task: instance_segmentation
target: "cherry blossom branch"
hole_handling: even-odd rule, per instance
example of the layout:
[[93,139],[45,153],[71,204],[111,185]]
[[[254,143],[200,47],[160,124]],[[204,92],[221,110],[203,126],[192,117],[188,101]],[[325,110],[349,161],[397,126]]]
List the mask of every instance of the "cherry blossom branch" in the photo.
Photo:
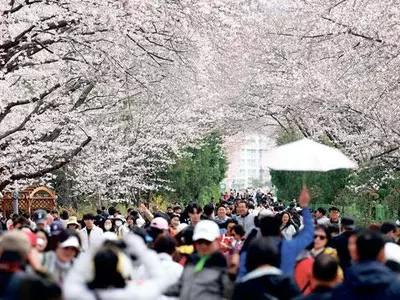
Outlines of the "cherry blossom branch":
[[61,168],[70,162],[76,156],[92,141],[92,137],[88,136],[85,141],[84,141],[75,149],[67,155],[61,158],[61,159],[62,160],[50,167],[44,168],[36,172],[30,173],[21,173],[15,174],[10,176],[10,178],[1,182],[0,183],[0,190],[2,190],[8,185],[15,181],[23,179],[32,179],[44,176],[46,174],[52,172]]
[[28,104],[30,103],[34,103],[43,99],[62,86],[58,82],[57,84],[51,87],[51,88],[39,95],[39,97],[35,97],[31,99],[27,100],[24,100],[16,102],[12,102],[8,103],[4,109],[0,114],[0,124],[6,116],[10,113],[12,108],[15,107]]

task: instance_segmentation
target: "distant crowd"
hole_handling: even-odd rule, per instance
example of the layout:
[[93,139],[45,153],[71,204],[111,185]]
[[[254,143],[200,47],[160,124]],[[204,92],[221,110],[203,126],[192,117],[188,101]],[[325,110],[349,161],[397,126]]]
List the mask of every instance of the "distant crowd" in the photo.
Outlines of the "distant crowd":
[[179,205],[168,207],[165,211],[142,204],[136,209],[130,208],[125,216],[114,207],[100,208],[94,213],[87,213],[80,219],[66,212],[38,210],[31,215],[25,214],[5,216],[0,210],[0,299],[184,299],[381,299],[400,299],[400,222],[371,224],[366,228],[358,227],[352,216],[341,216],[340,208],[333,206],[327,211],[321,207],[314,211],[308,208],[309,200],[308,190],[304,187],[298,199],[285,204],[274,199],[271,194],[259,192],[241,195],[234,193],[226,193],[216,202],[202,206],[195,202],[183,207]]

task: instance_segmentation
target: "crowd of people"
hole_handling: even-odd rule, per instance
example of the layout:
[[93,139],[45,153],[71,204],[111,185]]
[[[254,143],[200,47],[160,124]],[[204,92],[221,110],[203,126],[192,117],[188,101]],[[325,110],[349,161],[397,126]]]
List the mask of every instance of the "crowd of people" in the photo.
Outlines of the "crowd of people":
[[141,204],[137,209],[129,209],[125,216],[114,207],[97,209],[96,214],[85,213],[81,220],[67,212],[37,210],[31,215],[26,214],[5,216],[0,210],[0,299],[164,299],[236,299],[400,299],[400,226],[399,222],[395,223],[372,224],[366,228],[359,227],[351,216],[341,216],[339,208],[332,206],[328,212],[321,207],[314,211],[309,208],[309,196],[307,188],[303,188],[297,201],[293,201],[286,205],[281,201],[277,201],[269,194],[258,193],[254,195],[223,195],[219,201],[202,206],[197,203],[192,203],[183,208],[178,205],[170,207],[164,211]]

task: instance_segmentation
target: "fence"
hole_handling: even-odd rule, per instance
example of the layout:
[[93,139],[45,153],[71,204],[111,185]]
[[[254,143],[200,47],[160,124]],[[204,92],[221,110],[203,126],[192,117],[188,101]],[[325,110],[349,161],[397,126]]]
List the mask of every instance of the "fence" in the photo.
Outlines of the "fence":
[[[367,222],[380,221],[378,222],[387,221],[394,221],[400,218],[399,212],[386,206],[379,204],[367,207],[362,207],[353,203],[352,205],[336,205],[341,211],[341,215],[347,215],[355,217],[357,219]],[[332,204],[326,204],[311,203],[309,208],[316,209],[322,207],[328,211]]]

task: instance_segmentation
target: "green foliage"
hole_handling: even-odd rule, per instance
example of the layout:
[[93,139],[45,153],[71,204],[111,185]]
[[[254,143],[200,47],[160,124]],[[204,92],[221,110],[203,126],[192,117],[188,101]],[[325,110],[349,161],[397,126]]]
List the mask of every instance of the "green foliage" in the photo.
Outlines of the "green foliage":
[[196,146],[183,148],[180,153],[172,155],[175,163],[158,177],[167,181],[168,187],[172,190],[163,190],[159,192],[171,203],[180,203],[184,204],[195,200],[201,203],[205,203],[209,202],[211,198],[218,199],[220,192],[219,183],[224,179],[227,168],[227,162],[225,154],[222,148],[222,139],[218,132],[210,134],[198,142]]

